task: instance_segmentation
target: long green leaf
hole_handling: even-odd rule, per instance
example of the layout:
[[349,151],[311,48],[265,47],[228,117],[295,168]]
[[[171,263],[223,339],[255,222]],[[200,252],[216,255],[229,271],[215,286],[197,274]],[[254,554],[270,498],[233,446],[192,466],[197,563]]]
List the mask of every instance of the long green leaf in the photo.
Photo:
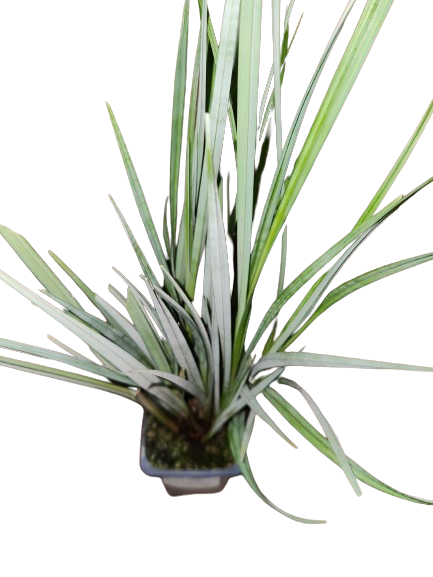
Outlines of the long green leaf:
[[166,269],[162,268],[164,275],[168,276],[169,279],[179,296],[186,306],[190,314],[196,325],[204,344],[207,353],[209,365],[211,370],[209,371],[210,375],[212,371],[212,348],[207,331],[200,316],[196,310],[193,304],[177,282],[169,273]]
[[287,436],[260,405],[254,395],[252,395],[248,388],[244,387],[241,392],[241,396],[244,400],[247,405],[269,426],[284,440],[289,444],[296,449],[299,448]]
[[87,376],[40,365],[6,357],[0,356],[0,365],[3,366],[42,376],[86,386],[93,388],[102,390],[116,394],[131,400],[135,400],[136,391],[123,386],[95,379]]
[[[176,253],[176,278],[188,289],[190,283],[189,278],[191,270],[191,261],[193,233],[193,225],[195,218],[196,205],[198,196],[202,162],[202,147],[204,140],[201,136],[205,104],[205,89],[202,85],[201,76],[205,76],[206,64],[205,60],[202,56],[202,51],[206,52],[206,23],[202,21],[195,58],[190,98],[187,134],[185,171],[185,186],[184,203],[180,227],[178,245]],[[205,6],[204,18],[207,19],[207,10]]]
[[176,321],[168,309],[162,301],[160,296],[157,295],[147,279],[146,283],[154,305],[163,327],[167,339],[180,366],[188,372],[189,377],[192,381],[203,389],[204,387],[201,375],[192,352],[183,334]]
[[[213,27],[211,19],[209,13],[206,14],[207,32],[208,40],[210,45],[213,56],[215,62],[218,63],[219,55],[219,48],[218,44]],[[236,154],[237,146],[237,128],[235,114],[232,102],[230,98],[229,104],[229,108],[228,113],[231,130],[234,149]],[[199,5],[201,14],[202,21],[206,11],[205,6],[207,8],[207,0],[198,0]],[[233,91],[233,85],[232,88]]]
[[326,523],[326,521],[318,520],[310,520],[295,516],[283,510],[270,501],[263,493],[258,486],[255,480],[250,467],[248,457],[241,458],[242,456],[242,441],[245,431],[245,424],[242,415],[239,415],[231,420],[228,430],[229,441],[232,453],[246,481],[258,496],[268,505],[283,515],[295,521],[308,524],[321,524]]
[[[246,401],[242,397],[238,397],[230,403],[230,405],[221,412],[215,419],[208,434],[209,438],[210,437],[220,430],[232,417],[246,406]],[[275,371],[262,379],[252,387],[251,394],[255,397],[261,393],[281,376],[284,371],[284,367]]]
[[254,426],[256,413],[251,409],[246,422],[243,436],[239,453],[239,460],[242,461],[244,460],[247,450],[252,434]]
[[401,171],[416,145],[423,132],[433,113],[433,100],[432,100],[421,120],[411,137],[409,141],[384,181],[355,226],[357,226],[365,222],[370,216],[374,214],[376,210],[380,205],[394,182]]
[[380,221],[375,227],[373,227],[358,237],[354,243],[350,246],[330,269],[323,275],[317,281],[310,290],[287,322],[282,332],[272,345],[269,350],[271,352],[281,349],[284,343],[292,334],[304,321],[312,311],[335,277],[347,261],[354,253],[357,249],[366,239],[380,225]]
[[158,296],[166,302],[172,310],[174,310],[177,314],[180,322],[185,331],[185,335],[189,337],[192,348],[196,353],[198,360],[201,374],[204,380],[206,380],[206,374],[210,377],[209,364],[209,360],[207,356],[207,352],[203,341],[201,332],[190,314],[179,304],[163,291],[157,287],[153,287]]
[[[301,125],[316,85],[331,51],[356,0],[350,0],[331,37],[302,100],[286,140],[283,151],[274,176],[258,229],[251,258],[249,288],[249,295],[248,300],[250,304],[261,269],[267,257],[265,257],[262,264],[258,263],[259,257],[267,240],[268,236],[283,189],[286,174]],[[246,319],[249,315],[248,307],[240,323],[237,324],[234,345],[233,363],[236,368],[241,356],[246,334],[247,323]]]
[[42,291],[47,296],[65,308],[66,314],[72,318],[81,320],[84,324],[93,329],[98,333],[117,345],[147,365],[148,360],[145,349],[139,347],[135,341],[124,331],[120,330],[106,322],[80,308],[74,306],[52,295],[46,291]]
[[189,0],[185,0],[176,66],[173,100],[171,144],[170,173],[170,217],[171,225],[172,255],[175,251],[175,245],[177,222],[178,190],[183,127],[186,85],[187,67],[188,26],[189,14]]
[[[120,347],[103,336],[66,313],[58,309],[38,295],[26,288],[4,272],[0,270],[0,279],[13,288],[81,339],[90,347],[98,352],[103,356],[110,359],[117,369],[127,375],[131,374],[131,378],[137,386],[146,390],[153,384],[153,380],[151,380],[138,373],[133,372],[134,370],[147,369],[144,365],[131,355]],[[152,395],[160,399],[178,414],[183,409],[187,415],[187,409],[182,404],[178,398],[169,391],[161,390],[155,387],[151,391]]]
[[[252,352],[267,328],[283,307],[294,294],[303,286],[319,271],[345,248],[359,236],[368,230],[382,220],[392,214],[406,202],[412,198],[421,190],[433,182],[433,177],[421,184],[406,195],[398,197],[383,209],[368,219],[361,225],[352,230],[318,258],[301,273],[288,285],[285,288],[277,299],[272,303],[260,324],[244,356],[248,357]],[[240,338],[235,345],[243,341]],[[244,319],[241,326],[245,326]]]
[[320,424],[337,458],[339,466],[341,467],[349,482],[358,497],[362,495],[361,490],[357,482],[349,462],[338,438],[330,424],[321,411],[318,406],[309,394],[300,386],[294,381],[283,378],[278,381],[295,389],[302,395],[310,407]]
[[72,348],[56,338],[49,334],[48,333],[47,337],[51,342],[55,344],[60,348],[65,351],[70,355],[74,356],[85,361],[93,362],[93,361],[84,355],[73,349]]
[[217,173],[219,169],[224,137],[230,94],[231,81],[237,46],[241,0],[226,0],[224,10],[218,56],[216,63],[216,73],[211,106],[210,111],[211,133],[210,149],[212,153],[214,172]]
[[165,372],[160,370],[146,370],[140,371],[144,374],[151,376],[155,376],[174,385],[178,388],[184,392],[188,393],[199,400],[203,403],[206,403],[206,398],[202,390],[196,385],[192,382],[169,372]]
[[129,386],[135,386],[133,381],[122,373],[118,371],[114,371],[100,365],[89,360],[84,360],[80,358],[48,349],[6,339],[0,339],[0,347],[3,348],[31,355],[38,357],[61,362],[92,373],[97,374],[113,381]]
[[237,186],[236,208],[237,222],[237,250],[238,284],[237,288],[238,300],[238,319],[241,319],[245,309],[248,289],[252,226],[253,193],[254,187],[254,170],[256,143],[258,86],[260,51],[261,21],[262,4],[261,0],[244,0],[241,5],[239,47],[238,108]]
[[127,302],[127,300],[123,294],[116,288],[113,285],[109,284],[108,287],[109,291],[116,299],[122,306],[126,308]]
[[360,289],[382,279],[397,273],[430,261],[433,259],[433,253],[426,254],[402,260],[370,271],[348,281],[339,286],[328,294],[313,314],[295,334],[285,344],[285,348],[300,336],[312,322],[329,308],[347,296]]
[[[173,353],[172,349],[165,337],[163,326],[154,307],[137,287],[119,271],[113,267],[113,270],[122,278],[138,299],[149,317],[148,320],[152,320],[156,327],[160,332],[162,336],[160,343],[164,350],[164,354],[169,361],[171,368],[171,372],[176,373],[178,369]],[[140,278],[145,278],[142,274]]]
[[[286,71],[286,62],[288,55],[296,37],[303,18],[303,12],[300,17],[289,46],[285,41],[288,34],[288,28],[285,33],[283,40],[281,51],[281,61],[280,84],[283,85]],[[274,108],[275,104],[274,89],[273,89],[267,103],[264,100],[263,107],[266,103],[266,108],[263,113],[261,110],[261,119],[259,123],[259,138],[261,141],[271,113]],[[270,81],[273,77],[273,69],[272,67]],[[267,97],[268,94],[263,95]]]
[[[259,236],[255,254],[254,268],[250,283],[250,291],[254,288],[264,264],[277,237],[329,134],[367,57],[370,50],[392,4],[394,0],[368,0],[359,22],[339,65],[296,162],[292,173],[285,187],[283,194],[276,210],[275,216],[271,215],[271,226],[266,225]],[[269,206],[264,219],[269,223]],[[272,209],[276,202],[272,202]]]
[[223,389],[227,387],[229,383],[231,367],[232,334],[231,325],[231,301],[230,278],[226,239],[220,205],[218,199],[215,177],[213,169],[212,150],[206,145],[206,157],[208,181],[209,239],[209,255],[215,308],[212,312],[217,323],[220,337],[224,368]]
[[99,308],[107,319],[108,323],[132,341],[140,351],[144,353],[148,358],[149,354],[149,351],[144,341],[135,326],[114,307],[103,298],[96,294],[95,297],[96,302]]
[[82,375],[36,364],[22,361],[5,357],[0,357],[0,366],[22,371],[75,384],[81,385],[115,394],[137,403],[162,421],[170,429],[176,434],[179,430],[177,424],[154,402],[141,390],[137,391],[126,387],[102,381]]
[[[221,345],[219,336],[218,325],[215,314],[211,314],[213,318],[209,319],[210,327],[211,342],[213,357],[213,403],[214,411],[216,414],[220,410],[221,396],[221,391],[220,358]],[[212,297],[213,304],[211,309],[215,309],[215,299]],[[208,315],[210,315],[207,305],[205,309]]]
[[213,29],[208,19],[207,0],[199,0],[201,12],[200,51],[199,83],[196,127],[193,144],[193,172],[195,176],[195,185],[193,189],[194,221],[194,231],[191,250],[190,269],[187,279],[186,292],[193,299],[198,271],[204,246],[207,221],[207,189],[205,185],[206,181],[203,174],[203,170],[205,125],[206,103],[207,65],[207,34]]
[[23,236],[0,224],[0,233],[27,267],[44,287],[49,292],[80,308],[80,303],[76,300],[67,288]]
[[281,63],[280,44],[280,6],[281,0],[272,0],[272,19],[273,41],[273,70],[278,71],[274,76],[274,88],[275,110],[276,137],[277,155],[277,159],[280,159],[282,152],[282,131],[281,108],[281,84],[279,71]]
[[252,378],[260,372],[268,369],[286,366],[322,367],[345,368],[372,369],[385,369],[426,372],[433,372],[433,367],[429,367],[361,359],[329,355],[311,353],[283,352],[271,353],[261,358],[253,368],[251,376]]
[[[155,309],[150,302],[140,290],[124,275],[117,269],[113,267],[114,273],[115,271],[125,283],[131,290],[146,309],[155,324],[163,334],[163,330],[161,322],[157,314]],[[139,276],[145,281],[148,279],[143,275]]]
[[168,204],[169,198],[167,195],[164,206],[163,223],[163,237],[165,246],[167,253],[167,258],[170,263],[171,255],[172,255],[171,250],[171,246],[170,235],[168,227]]
[[[328,440],[321,434],[287,401],[276,391],[269,387],[264,394],[267,399],[297,431],[317,449],[334,463],[340,466],[337,458]],[[349,457],[348,458],[349,463],[357,479],[369,486],[383,492],[402,499],[421,504],[433,505],[433,501],[414,497],[399,491],[387,485],[369,473]]]
[[[74,273],[56,254],[52,251],[48,251],[50,255],[54,260],[62,269],[74,282],[87,297],[94,306],[96,306],[95,301],[95,293]],[[49,291],[52,295],[58,296],[51,291]]]
[[126,145],[110,105],[106,103],[108,111],[119,147],[128,177],[133,193],[136,204],[154,252],[159,264],[164,266],[166,263],[164,253],[157,233],[140,183]]
[[145,309],[137,295],[128,287],[127,306],[127,310],[137,329],[141,335],[149,351],[150,358],[153,360],[154,367],[170,373],[171,368],[158,334],[152,324]]
[[143,252],[130,228],[122,213],[115,202],[112,196],[109,194],[109,198],[123,227],[133,249],[136,255],[140,265],[144,273],[151,279],[154,284],[158,284],[156,278]]

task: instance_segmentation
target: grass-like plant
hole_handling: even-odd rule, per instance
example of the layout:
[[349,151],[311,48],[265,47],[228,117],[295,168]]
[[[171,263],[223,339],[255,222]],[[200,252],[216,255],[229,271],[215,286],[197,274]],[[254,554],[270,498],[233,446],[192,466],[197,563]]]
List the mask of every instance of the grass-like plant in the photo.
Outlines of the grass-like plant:
[[[294,0],[290,2],[281,27],[280,0],[272,0],[273,64],[260,105],[258,100],[262,0],[226,0],[219,44],[215,35],[206,0],[198,0],[201,22],[187,116],[185,112],[189,0],[185,0],[174,83],[169,196],[166,203],[162,238],[158,234],[143,191],[112,109],[107,108],[141,219],[161,270],[153,270],[115,201],[110,199],[141,265],[143,282],[139,288],[118,271],[127,288],[127,297],[112,286],[108,287],[127,317],[94,292],[53,252],[51,257],[105,318],[87,312],[64,284],[22,236],[1,225],[0,233],[40,282],[46,299],[26,288],[2,271],[0,278],[85,342],[96,360],[82,355],[50,336],[64,353],[0,338],[0,347],[68,364],[101,378],[97,378],[0,356],[2,365],[115,393],[137,403],[174,434],[193,438],[197,443],[206,444],[221,430],[227,430],[230,450],[247,482],[264,501],[291,519],[309,523],[324,522],[299,518],[279,509],[262,494],[253,477],[246,452],[257,415],[292,446],[292,442],[257,402],[262,394],[300,434],[342,469],[357,495],[361,494],[358,480],[384,492],[416,503],[433,504],[400,492],[378,480],[346,455],[333,429],[310,395],[298,384],[282,376],[287,366],[335,367],[432,371],[432,368],[297,351],[295,341],[327,309],[360,288],[433,259],[433,252],[379,267],[350,280],[329,291],[330,284],[357,248],[378,226],[431,182],[432,178],[380,209],[382,202],[412,152],[433,111],[431,103],[397,161],[355,225],[292,281],[285,285],[286,220],[342,108],[390,8],[393,0],[368,0],[290,173],[289,167],[301,125],[320,75],[356,0],[350,0],[329,41],[306,90],[287,136],[283,139],[281,119],[281,85],[284,80],[286,59],[300,24],[290,38],[289,26]],[[275,275],[275,298],[258,326],[249,327],[255,290],[264,266],[281,232],[282,238],[280,276]],[[277,164],[262,214],[257,214],[256,206],[271,139],[267,128],[272,111],[275,117]],[[302,395],[323,429],[322,434],[271,386],[277,381],[295,389]],[[220,167],[224,138],[235,151],[237,176],[236,197],[232,204]],[[291,298],[315,277],[319,276],[281,329],[275,319]],[[186,135],[184,194],[178,195],[184,123]],[[202,260],[204,273],[202,289],[196,291]],[[267,334],[263,350],[258,356],[257,346]],[[257,234],[252,238],[253,219],[258,221]],[[247,340],[248,328],[254,336]]]

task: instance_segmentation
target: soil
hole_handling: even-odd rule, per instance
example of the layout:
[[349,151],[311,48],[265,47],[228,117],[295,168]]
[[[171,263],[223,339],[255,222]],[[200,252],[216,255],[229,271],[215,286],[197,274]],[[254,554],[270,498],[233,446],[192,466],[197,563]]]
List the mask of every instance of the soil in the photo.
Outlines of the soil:
[[184,433],[175,434],[168,429],[157,419],[148,413],[146,419],[146,458],[152,466],[163,469],[186,470],[220,469],[233,465],[234,461],[228,443],[226,428],[222,430],[207,442],[203,442],[199,439],[193,439]]

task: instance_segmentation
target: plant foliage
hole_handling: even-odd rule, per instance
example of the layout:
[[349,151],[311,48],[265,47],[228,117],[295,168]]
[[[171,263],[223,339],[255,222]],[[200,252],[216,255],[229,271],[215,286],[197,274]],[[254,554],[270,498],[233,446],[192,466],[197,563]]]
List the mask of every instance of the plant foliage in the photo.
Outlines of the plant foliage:
[[[363,65],[394,0],[368,0],[290,173],[289,167],[302,123],[320,75],[356,0],[350,0],[330,38],[284,140],[281,121],[282,111],[281,88],[284,80],[288,55],[301,21],[293,30],[290,21],[294,0],[287,7],[280,37],[280,0],[272,0],[273,63],[263,95],[259,101],[259,75],[263,0],[226,0],[219,43],[216,38],[206,0],[198,0],[201,22],[193,70],[188,110],[186,104],[189,0],[184,3],[174,85],[169,186],[161,237],[158,233],[141,185],[113,111],[107,103],[108,112],[141,219],[160,269],[154,271],[115,201],[110,199],[140,264],[142,280],[134,284],[117,270],[127,289],[126,297],[114,287],[109,288],[120,304],[122,313],[94,292],[55,253],[49,252],[54,261],[99,311],[104,320],[86,311],[64,283],[22,236],[1,225],[0,233],[42,285],[44,296],[34,293],[0,270],[1,279],[85,342],[92,356],[84,356],[50,336],[63,353],[0,338],[2,348],[64,363],[94,375],[90,376],[0,356],[0,365],[112,392],[140,404],[173,432],[200,435],[205,442],[226,426],[232,453],[250,487],[268,504],[289,518],[308,523],[324,522],[299,518],[276,507],[259,489],[250,468],[247,451],[256,415],[291,445],[296,446],[258,403],[263,394],[290,425],[341,469],[357,495],[362,495],[358,480],[383,492],[418,503],[433,504],[400,492],[376,479],[346,455],[333,429],[311,396],[295,381],[281,377],[287,366],[332,367],[433,371],[432,368],[288,350],[312,322],[345,297],[367,285],[433,259],[433,253],[416,256],[369,271],[329,291],[331,283],[358,246],[372,234],[378,226],[432,181],[433,177],[380,209],[382,202],[414,148],[432,114],[432,102],[391,171],[353,228],[288,284],[284,284],[287,247],[286,221]],[[283,230],[280,273],[276,281],[276,296],[258,326],[249,326],[256,286],[274,244]],[[277,164],[262,214],[256,214],[257,197],[270,143],[269,130],[259,152],[258,148],[273,109],[275,113]],[[221,158],[228,120],[236,161],[238,190],[232,207],[221,170]],[[321,433],[270,385],[278,382],[299,391],[325,433]],[[289,300],[315,276],[319,275],[284,326],[278,329],[276,319]],[[179,176],[183,150],[185,157],[185,183],[180,195]],[[197,289],[199,267],[204,263],[203,287]],[[258,345],[267,332],[263,353],[256,358]],[[258,223],[257,235],[252,235],[254,218]],[[247,341],[248,329],[252,330],[253,338]]]

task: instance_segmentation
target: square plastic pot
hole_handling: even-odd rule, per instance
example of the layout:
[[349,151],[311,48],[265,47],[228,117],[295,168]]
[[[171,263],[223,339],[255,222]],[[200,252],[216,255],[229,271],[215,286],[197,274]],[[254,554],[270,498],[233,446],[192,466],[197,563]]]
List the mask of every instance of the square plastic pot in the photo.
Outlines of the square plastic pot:
[[217,493],[223,490],[227,484],[230,478],[241,475],[241,471],[237,465],[233,465],[223,469],[199,470],[179,470],[163,469],[155,467],[149,463],[146,454],[146,412],[143,416],[141,435],[140,454],[140,466],[143,472],[148,476],[161,478],[163,484],[167,492],[171,496],[177,496],[197,494],[210,494]]

